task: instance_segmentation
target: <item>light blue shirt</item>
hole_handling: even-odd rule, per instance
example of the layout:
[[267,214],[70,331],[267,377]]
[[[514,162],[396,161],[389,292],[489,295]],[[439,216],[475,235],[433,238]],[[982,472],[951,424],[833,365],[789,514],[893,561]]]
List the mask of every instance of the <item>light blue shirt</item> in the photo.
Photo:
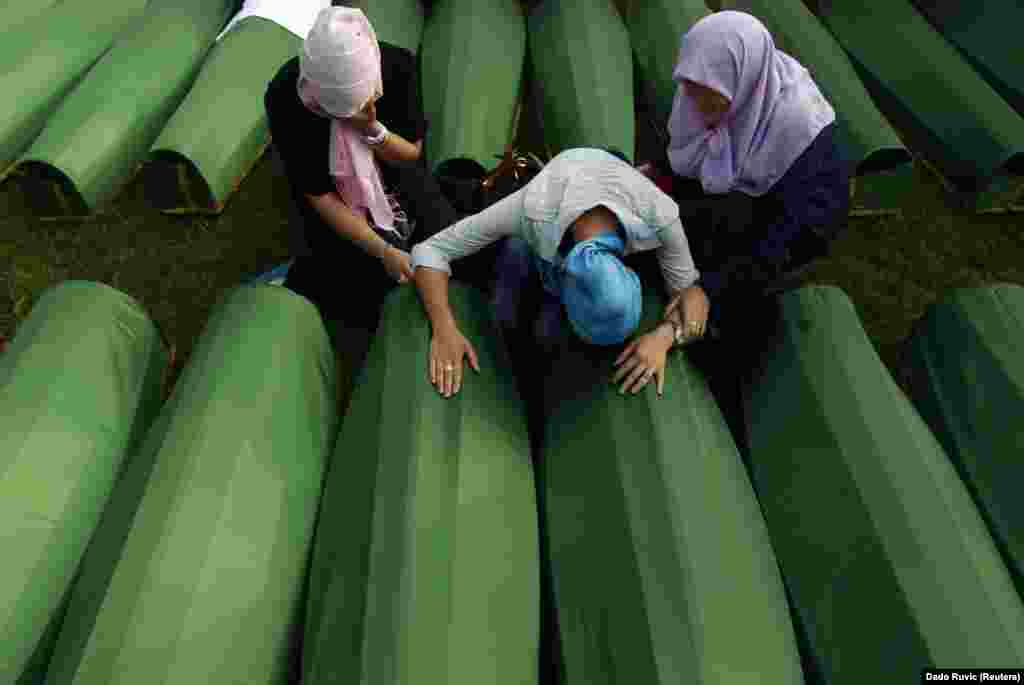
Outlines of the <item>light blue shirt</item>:
[[603,150],[580,148],[564,151],[556,156],[524,187],[481,212],[463,219],[411,249],[412,268],[429,267],[451,274],[450,262],[474,253],[507,236],[522,237],[534,254],[551,267],[541,269],[547,288],[551,289],[548,281],[561,265],[558,248],[567,230],[586,211],[602,205],[615,214],[626,234],[625,255],[656,248],[658,261],[670,292],[688,287],[699,278],[679,216],[678,205],[649,179],[628,164]]

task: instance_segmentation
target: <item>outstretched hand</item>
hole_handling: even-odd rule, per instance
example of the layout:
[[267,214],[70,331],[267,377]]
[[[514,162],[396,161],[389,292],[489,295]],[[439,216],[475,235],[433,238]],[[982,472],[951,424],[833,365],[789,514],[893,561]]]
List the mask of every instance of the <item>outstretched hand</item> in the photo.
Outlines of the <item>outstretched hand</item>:
[[648,384],[652,378],[656,380],[657,393],[659,397],[663,395],[667,354],[672,342],[671,333],[667,331],[665,325],[658,328],[631,341],[625,348],[613,364],[618,367],[612,379],[613,385],[624,379],[626,380],[620,388],[620,395],[629,392],[636,394]]
[[450,397],[461,390],[463,370],[463,358],[468,357],[471,366],[476,372],[480,371],[476,352],[472,345],[455,326],[434,331],[430,348],[429,371],[430,381],[444,397]]

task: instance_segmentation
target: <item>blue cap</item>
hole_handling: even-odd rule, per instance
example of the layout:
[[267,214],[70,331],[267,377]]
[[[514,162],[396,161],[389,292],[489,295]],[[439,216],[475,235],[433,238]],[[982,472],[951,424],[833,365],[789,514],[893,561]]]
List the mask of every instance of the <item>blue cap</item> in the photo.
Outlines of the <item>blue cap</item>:
[[611,345],[623,342],[638,326],[641,313],[641,287],[639,278],[633,270],[625,266],[621,260],[624,250],[624,241],[617,233],[609,232],[578,243],[571,250],[564,261],[561,294],[570,323],[578,336],[587,342],[600,345]]

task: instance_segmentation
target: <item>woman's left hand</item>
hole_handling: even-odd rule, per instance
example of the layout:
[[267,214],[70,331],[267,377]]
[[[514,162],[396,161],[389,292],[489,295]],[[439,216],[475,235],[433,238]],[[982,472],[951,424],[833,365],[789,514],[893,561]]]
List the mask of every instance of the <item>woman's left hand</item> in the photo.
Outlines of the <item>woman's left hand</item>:
[[666,327],[663,325],[650,332],[630,342],[615,361],[615,366],[619,366],[612,379],[613,384],[625,379],[620,389],[620,394],[630,391],[634,394],[638,393],[652,378],[656,379],[658,396],[663,395],[664,375],[667,355],[672,343],[671,334],[666,332]]

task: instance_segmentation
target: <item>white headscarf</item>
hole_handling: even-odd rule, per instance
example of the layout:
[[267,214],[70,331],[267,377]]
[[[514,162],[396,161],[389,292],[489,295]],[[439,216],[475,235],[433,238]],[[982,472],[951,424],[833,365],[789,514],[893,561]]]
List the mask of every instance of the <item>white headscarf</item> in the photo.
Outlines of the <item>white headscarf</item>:
[[[807,70],[792,57],[777,49],[767,28],[751,14],[735,11],[720,11],[701,18],[681,39],[677,66],[672,77],[678,85],[668,126],[671,139],[668,155],[673,171],[680,176],[699,178],[705,191],[718,194],[736,190],[752,196],[764,195],[783,176],[797,158],[807,149],[824,127],[835,120],[835,112],[823,96]],[[730,98],[730,108],[717,127],[709,129],[704,119],[682,87],[684,78],[711,88]]]
[[362,10],[341,7],[327,7],[321,10],[300,51],[300,76],[297,82],[298,94],[304,105],[314,113],[332,120],[329,155],[329,167],[339,194],[349,207],[358,211],[368,211],[376,225],[388,229],[395,229],[396,208],[386,194],[373,153],[362,138],[345,119],[358,113],[372,97],[383,95],[382,67],[380,47],[372,26]]

